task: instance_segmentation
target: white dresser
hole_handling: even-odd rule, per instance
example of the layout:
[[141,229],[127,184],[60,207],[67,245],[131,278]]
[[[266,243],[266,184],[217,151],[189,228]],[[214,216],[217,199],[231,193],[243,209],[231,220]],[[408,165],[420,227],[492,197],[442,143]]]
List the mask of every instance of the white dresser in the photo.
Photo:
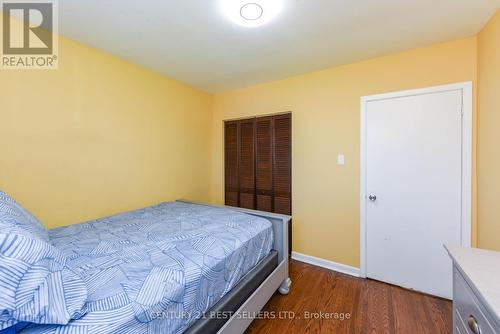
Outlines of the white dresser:
[[500,253],[496,252],[472,248],[467,248],[455,246],[445,246],[453,262],[453,334],[500,334]]

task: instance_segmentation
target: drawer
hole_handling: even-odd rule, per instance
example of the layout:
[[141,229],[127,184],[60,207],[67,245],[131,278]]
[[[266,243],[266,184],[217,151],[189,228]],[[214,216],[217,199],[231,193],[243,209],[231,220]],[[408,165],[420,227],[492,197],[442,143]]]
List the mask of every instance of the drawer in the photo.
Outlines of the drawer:
[[[453,307],[454,329],[456,333],[467,334],[496,334],[500,332],[494,328],[495,324],[484,310],[480,302],[470,287],[461,274],[457,269],[454,269],[453,300]],[[477,324],[479,331],[474,332],[469,324],[469,321]]]

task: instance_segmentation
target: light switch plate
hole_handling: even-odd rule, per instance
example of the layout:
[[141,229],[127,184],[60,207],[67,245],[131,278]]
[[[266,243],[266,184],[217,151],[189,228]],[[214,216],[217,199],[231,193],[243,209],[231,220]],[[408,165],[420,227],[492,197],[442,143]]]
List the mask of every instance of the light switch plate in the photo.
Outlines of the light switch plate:
[[345,158],[344,154],[339,154],[337,157],[337,164],[340,165],[345,165]]

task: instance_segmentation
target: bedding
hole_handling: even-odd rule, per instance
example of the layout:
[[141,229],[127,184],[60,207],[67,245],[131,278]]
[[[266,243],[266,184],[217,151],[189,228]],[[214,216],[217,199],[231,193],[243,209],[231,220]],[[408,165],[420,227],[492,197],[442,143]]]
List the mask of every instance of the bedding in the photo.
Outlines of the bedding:
[[67,259],[64,254],[50,243],[47,231],[37,219],[5,193],[0,192],[0,331],[13,326],[18,327],[22,326],[27,322],[42,324],[66,324],[72,319],[79,318],[83,312],[82,308],[87,298],[87,288],[83,281],[67,264]]
[[42,223],[35,217],[12,198],[4,192],[0,191],[0,232],[6,234],[13,234],[11,233],[22,235],[47,242],[49,241],[48,232]]
[[272,224],[268,220],[227,209],[176,202],[171,202],[77,225],[73,225],[48,231],[53,244],[64,253],[75,272],[85,281],[88,291],[88,300],[85,306],[86,314],[64,326],[50,325],[29,325],[21,333],[85,333],[89,334],[126,333],[182,333],[232,289],[253,267],[271,251],[273,240]]

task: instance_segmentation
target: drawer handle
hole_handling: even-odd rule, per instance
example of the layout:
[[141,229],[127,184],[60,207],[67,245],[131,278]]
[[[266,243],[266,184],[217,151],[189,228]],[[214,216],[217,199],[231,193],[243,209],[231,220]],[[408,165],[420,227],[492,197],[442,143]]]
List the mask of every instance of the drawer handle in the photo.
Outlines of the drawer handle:
[[474,334],[480,334],[481,332],[479,325],[476,319],[473,315],[470,315],[468,319],[468,325],[471,330]]

